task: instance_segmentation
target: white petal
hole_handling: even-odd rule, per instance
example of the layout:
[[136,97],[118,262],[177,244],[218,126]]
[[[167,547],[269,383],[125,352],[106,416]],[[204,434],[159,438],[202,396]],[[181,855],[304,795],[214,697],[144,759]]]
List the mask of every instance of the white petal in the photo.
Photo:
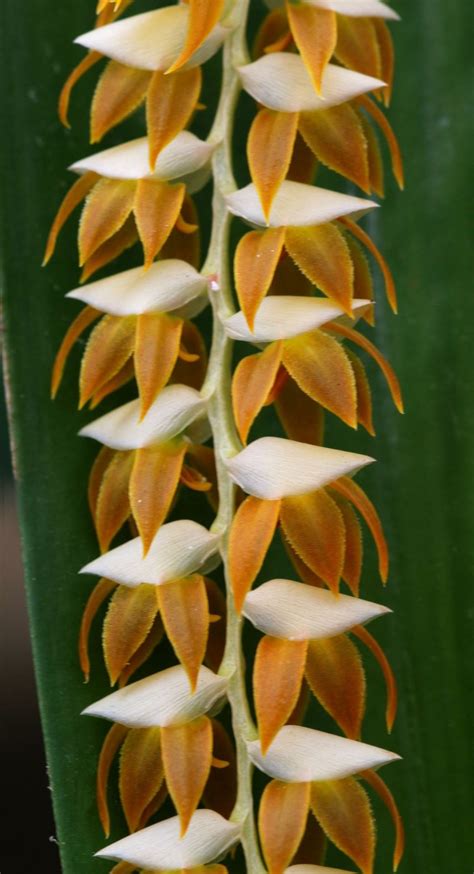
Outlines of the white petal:
[[350,17],[376,17],[394,20],[400,20],[400,17],[396,11],[379,0],[303,0],[304,3],[324,9],[331,10]]
[[[277,295],[264,298],[256,314],[253,333],[249,328],[244,314],[240,311],[228,318],[224,322],[227,335],[234,339],[255,343],[270,342],[281,339],[287,339],[318,328],[327,323],[344,315],[342,308],[335,303],[326,298],[306,297]],[[352,307],[354,313],[372,306],[372,301],[361,299],[354,299]]]
[[274,227],[289,226],[312,226],[327,222],[346,215],[376,208],[377,204],[369,200],[351,196],[306,184],[285,180],[281,185],[274,199],[268,222],[264,215],[256,188],[253,183],[227,196],[226,201],[228,210],[253,225]]
[[207,809],[199,809],[194,813],[185,836],[181,838],[181,823],[177,816],[155,824],[114,843],[95,854],[98,857],[128,862],[140,868],[166,870],[176,872],[205,864],[223,856],[240,838],[240,826],[230,822],[215,812]]
[[265,773],[274,778],[288,782],[309,782],[341,779],[371,768],[377,768],[383,765],[401,759],[398,755],[380,748],[343,737],[296,725],[282,727],[264,757],[258,740],[247,743],[249,755],[254,764]]
[[[184,46],[189,12],[185,5],[166,7],[123,19],[108,25],[97,28],[78,37],[75,42],[87,48],[98,51],[108,57],[132,67],[151,71],[167,69],[176,59]],[[202,45],[184,66],[188,68],[202,64],[217,51],[230,31],[218,24]]]
[[189,678],[181,665],[177,665],[154,674],[120,689],[90,705],[82,711],[83,715],[95,716],[135,728],[162,727],[186,722],[212,711],[225,695],[227,682],[204,666],[200,668],[195,693],[190,692]]
[[342,633],[359,624],[363,624],[377,617],[391,612],[388,608],[382,605],[343,594],[337,596],[327,590],[285,579],[274,579],[249,592],[245,599],[243,613],[261,632],[274,637],[291,640],[299,640],[326,639]]
[[318,95],[304,63],[299,55],[286,52],[275,52],[263,56],[253,63],[238,68],[244,89],[259,103],[271,109],[283,112],[292,112],[324,110],[352,99],[360,95],[382,87],[386,84],[381,80],[331,64],[326,67],[322,81],[321,96]]
[[71,171],[81,174],[93,172],[108,178],[135,180],[145,178],[154,178],[164,180],[171,180],[187,177],[204,167],[209,161],[213,151],[213,146],[201,140],[190,131],[182,131],[166,146],[157,158],[154,172],[150,172],[148,140],[145,136],[110,148],[81,159],[69,167]]
[[299,442],[277,437],[263,437],[252,442],[239,453],[226,461],[231,478],[248,494],[267,500],[276,500],[283,497],[308,493],[317,489],[342,476],[351,474],[374,461],[371,457]]
[[178,579],[198,571],[219,550],[219,536],[211,533],[203,526],[191,520],[178,520],[162,525],[157,533],[147,554],[144,559],[142,539],[137,537],[105,553],[82,568],[80,573],[86,573],[108,578],[129,587],[135,587],[143,583],[159,585]]
[[153,263],[145,273],[142,267],[137,267],[74,289],[68,293],[67,297],[79,300],[103,312],[119,316],[136,315],[151,312],[171,312],[184,307],[205,294],[207,287],[207,280],[186,262],[178,259],[167,259]]
[[197,391],[190,387],[178,384],[165,387],[158,396],[144,418],[140,422],[140,401],[136,399],[113,410],[81,429],[79,435],[92,438],[113,449],[122,450],[136,449],[168,440],[185,430],[187,426],[205,412],[205,402]]
[[330,868],[324,866],[305,864],[295,865],[285,870],[285,874],[353,874],[353,872],[349,872],[345,870]]

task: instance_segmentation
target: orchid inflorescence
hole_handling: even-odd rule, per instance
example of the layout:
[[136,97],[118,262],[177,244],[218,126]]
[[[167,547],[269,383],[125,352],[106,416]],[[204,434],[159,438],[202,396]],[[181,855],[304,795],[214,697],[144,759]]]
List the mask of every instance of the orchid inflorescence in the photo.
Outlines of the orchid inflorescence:
[[[390,611],[358,596],[362,562],[361,515],[375,539],[383,583],[388,574],[388,553],[381,523],[373,504],[352,477],[373,458],[322,446],[325,411],[374,435],[371,392],[359,349],[378,362],[398,410],[403,406],[397,378],[381,353],[355,326],[358,319],[374,325],[373,287],[365,248],[382,271],[389,303],[396,310],[395,286],[386,262],[358,221],[376,202],[312,185],[320,163],[369,194],[383,195],[383,170],[375,125],[387,140],[395,177],[402,186],[403,174],[398,144],[379,103],[389,105],[393,74],[393,47],[386,21],[399,16],[381,0],[294,0],[268,3],[266,14],[255,0],[193,0],[121,18],[132,0],[99,0],[96,27],[76,40],[90,51],[68,78],[60,98],[60,116],[66,125],[72,88],[87,70],[106,59],[91,103],[92,144],[145,104],[147,135],[78,160],[70,169],[79,176],[62,203],[49,236],[45,261],[50,259],[63,223],[83,201],[78,240],[82,283],[67,296],[85,304],[67,332],[54,364],[52,394],[56,396],[69,351],[90,326],[80,371],[80,406],[93,407],[134,379],[138,396],[89,423],[80,433],[102,444],[89,480],[89,503],[101,554],[81,570],[100,578],[86,605],[78,644],[82,669],[89,676],[88,638],[95,615],[108,599],[102,646],[110,681],[119,688],[84,711],[112,722],[99,757],[97,787],[99,815],[107,837],[111,829],[107,795],[111,764],[120,750],[119,792],[130,834],[96,854],[116,861],[115,874],[141,871],[225,874],[225,854],[241,842],[248,874],[337,874],[323,865],[327,837],[366,874],[373,872],[376,828],[364,783],[386,803],[395,825],[394,871],[403,853],[403,827],[393,796],[376,770],[399,756],[359,741],[365,708],[365,673],[353,637],[362,642],[378,660],[387,684],[387,726],[390,731],[397,711],[395,682],[386,656],[364,624]],[[223,82],[212,128],[205,142],[186,129],[201,106],[202,65],[223,48]],[[257,103],[246,146],[251,182],[238,190],[232,171],[235,108],[242,88]],[[204,495],[217,515],[210,529],[191,519],[169,519],[181,486]],[[252,589],[278,530],[300,580],[270,579]],[[200,258],[199,217],[192,196],[213,179],[211,242],[203,265]],[[180,663],[130,683],[166,635]],[[138,242],[142,245],[144,265],[82,284]],[[312,693],[344,734],[330,734],[302,725]],[[280,435],[247,440],[257,417],[269,405],[277,412]],[[244,618],[261,634],[252,668],[246,664],[240,637]],[[210,303],[214,314],[211,354],[193,319]],[[254,766],[269,778],[254,814],[252,775]],[[231,370],[234,341],[256,347]],[[169,796],[178,815],[149,825]],[[253,15],[260,22],[250,59],[245,38]],[[222,560],[225,569],[226,597],[211,575]],[[242,234],[233,254],[229,230],[236,216]],[[229,704],[233,738],[216,717]],[[246,674],[253,672],[253,704],[247,701]],[[133,537],[110,546],[128,523]],[[350,594],[339,594],[341,580]]]

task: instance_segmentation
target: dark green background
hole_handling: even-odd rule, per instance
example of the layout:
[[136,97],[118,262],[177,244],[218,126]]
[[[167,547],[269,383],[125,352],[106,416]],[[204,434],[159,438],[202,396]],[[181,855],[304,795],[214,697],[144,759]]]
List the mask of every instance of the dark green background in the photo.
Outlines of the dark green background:
[[[386,203],[369,226],[393,268],[399,290],[400,316],[396,320],[380,302],[375,338],[397,369],[405,392],[406,416],[401,418],[394,411],[379,376],[375,373],[377,441],[333,426],[329,434],[330,444],[375,454],[380,463],[361,477],[381,512],[391,545],[392,571],[386,595],[380,594],[370,555],[363,590],[365,597],[385,598],[396,613],[376,630],[388,651],[400,682],[400,712],[392,738],[386,739],[383,723],[383,687],[377,671],[366,658],[370,684],[364,739],[399,750],[405,761],[384,772],[403,809],[409,846],[400,870],[406,874],[471,874],[473,865],[472,669],[473,469],[472,432],[474,422],[472,252],[466,226],[468,199],[467,159],[473,142],[467,127],[470,91],[470,5],[464,0],[402,0],[396,5],[404,20],[393,28],[397,50],[397,82],[390,117],[400,137],[406,163],[407,187],[402,195],[389,183]],[[93,3],[3,0],[0,15],[2,39],[1,243],[8,382],[12,398],[13,445],[17,469],[36,670],[64,874],[87,874],[108,870],[108,864],[90,861],[92,852],[104,844],[94,809],[94,768],[104,725],[77,715],[85,705],[106,692],[106,678],[97,653],[92,683],[84,687],[76,661],[76,635],[88,583],[75,571],[97,551],[84,500],[85,480],[95,448],[74,436],[85,416],[75,413],[78,351],[56,404],[48,401],[49,369],[57,346],[78,306],[62,297],[76,283],[74,223],[65,231],[52,266],[42,272],[39,267],[47,229],[67,183],[66,165],[88,152],[85,116],[96,72],[90,73],[73,99],[73,133],[63,131],[56,118],[55,103],[63,78],[82,54],[71,39],[91,26]],[[387,815],[376,805],[381,829],[377,874],[390,871],[391,828]],[[119,136],[135,136],[134,124],[126,123]],[[34,809],[21,812],[26,824]],[[334,854],[333,862],[352,867]],[[257,16],[262,4],[251,0]],[[122,826],[116,815],[117,837]]]

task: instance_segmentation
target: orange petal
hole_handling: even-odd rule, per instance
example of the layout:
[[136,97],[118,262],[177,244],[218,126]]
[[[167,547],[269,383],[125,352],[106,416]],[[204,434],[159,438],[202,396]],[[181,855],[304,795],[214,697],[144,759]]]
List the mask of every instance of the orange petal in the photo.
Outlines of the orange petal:
[[321,95],[321,80],[326,67],[336,47],[338,32],[336,14],[331,11],[301,4],[297,5],[287,1],[286,7],[293,38],[310,75],[317,93]]
[[287,228],[285,236],[285,247],[291,257],[305,276],[328,296],[336,302],[352,316],[351,308],[353,296],[353,268],[349,250],[343,235],[334,223],[327,223],[313,227],[293,227]]
[[78,240],[79,246],[79,262],[82,267],[103,243],[114,235],[122,227],[132,211],[134,202],[136,185],[136,181],[103,178],[95,186],[87,197],[86,202],[81,215]]
[[317,445],[321,445],[323,441],[324,421],[324,413],[320,405],[315,403],[308,395],[301,390],[295,381],[290,378],[284,384],[276,400],[276,409],[281,422],[289,438],[301,442]]
[[358,332],[346,326],[332,323],[327,329],[332,332],[347,338],[356,344],[365,351],[376,361],[385,377],[388,385],[395,405],[399,412],[403,413],[404,409],[400,386],[396,375],[391,366],[375,345],[364,336]]
[[89,407],[92,410],[96,408],[101,402],[105,398],[126,384],[134,378],[135,374],[133,359],[131,357],[116,374],[112,378],[102,385],[100,389],[92,396]]
[[180,818],[181,826],[181,836],[185,834],[191,818],[198,804],[210,773],[213,743],[212,723],[208,717],[203,716],[185,724],[162,728],[162,753],[167,787]]
[[100,178],[96,173],[89,172],[79,177],[69,190],[63,200],[51,227],[47,243],[43,262],[43,266],[48,263],[55,249],[57,238],[63,226],[76,207],[82,202],[91,190],[98,182]]
[[194,361],[186,361],[182,358],[179,358],[175,365],[170,381],[176,383],[188,385],[200,391],[206,375],[208,358],[207,350],[203,336],[197,327],[191,321],[186,320],[183,325],[181,337],[181,345],[185,346],[188,353],[194,357]]
[[236,610],[240,613],[246,595],[252,585],[260,570],[273,537],[278,520],[281,501],[266,501],[249,495],[239,507],[235,515],[230,529],[228,558],[229,572]]
[[234,746],[226,730],[217,720],[213,718],[212,722],[213,730],[213,758],[229,763],[225,769],[212,767],[203,795],[205,807],[216,811],[228,820],[234,807],[237,795],[237,780],[236,757]]
[[349,103],[344,104],[319,111],[300,113],[299,130],[308,146],[322,163],[356,184],[366,192],[370,194],[369,168],[367,154],[367,143],[363,127],[358,115]]
[[183,320],[164,313],[145,313],[137,317],[134,363],[141,403],[141,419],[145,415],[153,403],[157,395],[169,380],[179,353]]
[[210,669],[217,673],[221,664],[224,653],[226,638],[226,600],[221,590],[215,581],[205,577],[205,582],[208,601],[208,607],[210,616],[217,617],[217,621],[212,621],[210,625],[205,657],[205,662]]
[[206,480],[198,470],[187,465],[183,465],[180,477],[180,482],[193,491],[200,492],[207,492],[211,490],[213,486],[210,482]]
[[129,452],[117,452],[105,471],[102,479],[95,510],[94,520],[100,547],[102,552],[107,551],[111,542],[128,518],[131,512],[128,492],[129,482],[134,460],[134,451]]
[[351,69],[380,79],[382,71],[380,48],[375,27],[372,19],[365,17],[349,17],[342,15],[338,15],[337,22],[337,44],[335,50],[335,57],[345,66]]
[[259,111],[252,124],[247,141],[247,155],[251,177],[257,189],[264,215],[268,219],[274,198],[282,182],[285,178],[290,164],[298,126],[298,113],[292,113],[280,112],[265,108]]
[[367,794],[357,781],[351,777],[335,781],[325,781],[313,783],[311,789],[311,807],[316,817],[330,840],[343,852],[351,858],[364,874],[372,874],[375,849],[375,827]]
[[101,387],[118,373],[133,353],[135,338],[135,317],[125,317],[109,315],[104,315],[91,334],[82,358],[79,383],[80,387],[80,398],[79,407],[82,408],[87,402]]
[[178,485],[186,447],[181,441],[169,441],[168,443],[149,446],[136,450],[132,473],[130,478],[129,493],[132,512],[143,542],[144,555],[146,554],[156,533],[167,516]]
[[163,259],[168,258],[180,258],[198,269],[201,262],[200,247],[199,218],[194,204],[192,199],[189,195],[185,195],[181,210],[180,216],[190,225],[196,226],[197,230],[191,234],[181,232],[176,224],[161,250],[161,256]]
[[119,676],[134,654],[144,641],[150,631],[158,611],[155,589],[152,585],[143,584],[135,588],[119,586],[111,599],[103,627],[103,647],[105,661],[111,685],[115,684]]
[[329,490],[332,498],[338,506],[343,518],[345,530],[345,548],[344,565],[342,573],[342,577],[349,587],[354,596],[358,596],[362,566],[363,548],[361,527],[357,516],[349,503],[336,492]]
[[385,539],[381,522],[376,510],[373,504],[363,490],[351,479],[346,476],[335,481],[331,484],[331,488],[336,491],[352,503],[365,520],[371,532],[377,547],[379,559],[379,572],[383,582],[385,583],[388,575],[388,564],[389,560],[387,544]]
[[146,808],[159,791],[164,780],[164,771],[161,752],[161,730],[157,728],[140,728],[130,730],[121,750],[119,784],[121,800],[129,831],[133,832],[139,827],[141,818]]
[[108,596],[115,588],[117,584],[115,582],[102,578],[97,584],[92,591],[86,604],[82,617],[78,645],[80,666],[84,674],[85,682],[89,682],[90,672],[90,662],[88,648],[89,636],[92,623],[100,608]]
[[374,192],[380,197],[384,197],[384,168],[382,156],[378,139],[372,126],[363,115],[359,112],[359,120],[363,130],[367,145],[367,155],[369,174],[370,186],[369,190]]
[[224,7],[224,0],[189,0],[189,8],[188,27],[185,44],[182,51],[178,57],[166,72],[168,74],[181,68],[191,56],[202,44],[219,20]]
[[300,182],[306,184],[312,184],[317,166],[318,162],[316,157],[306,143],[302,136],[298,134],[295,141],[292,158],[287,174],[286,178],[292,181]]
[[391,667],[381,647],[370,632],[362,626],[358,626],[350,632],[363,642],[370,650],[378,662],[383,674],[387,690],[386,724],[389,733],[391,732],[395,720],[397,709],[397,686],[395,677]]
[[271,11],[264,19],[257,33],[252,50],[252,58],[256,59],[260,57],[264,54],[274,50],[279,51],[280,47],[274,49],[273,46],[286,39],[289,34],[287,16],[284,9],[276,8]]
[[387,87],[382,90],[385,105],[388,106],[390,103],[394,74],[394,49],[393,42],[389,28],[383,19],[378,18],[374,18],[373,21],[376,32],[381,61],[381,79],[387,83]]
[[126,685],[131,677],[149,658],[163,637],[164,631],[161,618],[158,614],[150,631],[144,641],[132,656],[125,668],[121,672],[118,682],[120,688]]
[[237,294],[240,306],[245,316],[250,329],[253,330],[255,315],[272,282],[278,262],[281,256],[285,233],[283,227],[261,231],[252,231],[244,235],[239,242],[235,253],[234,268],[234,274]]
[[186,126],[196,106],[200,93],[202,81],[202,75],[199,66],[189,70],[168,74],[158,70],[153,74],[148,91],[146,109],[150,164],[150,169],[154,169],[157,157],[164,147],[174,139]]
[[135,244],[138,240],[138,233],[134,217],[132,214],[127,220],[117,233],[101,245],[85,263],[81,275],[81,283],[83,283],[100,269],[119,257],[122,253]]
[[290,542],[283,538],[283,544],[286,552],[292,564],[302,581],[308,585],[311,585],[320,588],[324,588],[325,584],[321,578],[315,574],[311,570],[303,561],[293,548]]
[[97,806],[100,820],[106,837],[108,838],[110,834],[110,817],[107,799],[107,789],[110,770],[115,756],[124,740],[128,732],[128,728],[119,724],[114,724],[108,732],[103,743],[99,757],[97,774],[96,787]]
[[[373,300],[374,298],[373,284],[368,260],[363,251],[360,245],[350,234],[346,234],[345,238],[349,248],[354,270],[354,288],[353,290],[355,298]],[[373,311],[370,310],[362,316],[369,324],[374,325],[374,320]]]
[[241,439],[245,445],[250,428],[258,414],[263,407],[275,381],[279,368],[283,347],[282,342],[270,343],[263,352],[248,356],[242,360],[236,368],[232,382],[232,405],[238,432]]
[[391,156],[393,174],[400,188],[404,189],[404,175],[402,158],[398,141],[390,124],[383,113],[371,99],[364,95],[358,98],[358,102],[369,115],[371,115],[380,128],[386,140]]
[[202,576],[196,574],[189,577],[161,586],[157,588],[157,595],[165,630],[178,658],[187,672],[193,692],[195,687],[199,670],[205,655],[207,643],[209,626],[209,609],[205,582]]
[[328,335],[321,331],[316,330],[286,341],[284,345],[282,359],[283,364],[295,382],[310,398],[338,416],[347,424],[353,428],[357,427],[357,399],[356,384],[352,366],[341,344],[331,338],[331,342],[327,344]]
[[396,835],[393,862],[393,871],[397,871],[405,849],[405,833],[402,819],[394,798],[392,794],[381,777],[374,770],[369,770],[364,772],[361,776],[379,796],[386,806],[392,818],[394,824]]
[[70,352],[73,346],[81,335],[101,314],[98,310],[86,305],[78,314],[68,329],[59,349],[54,362],[51,381],[51,397],[54,399],[60,386],[66,362]]
[[136,866],[131,864],[127,862],[120,862],[111,869],[110,874],[133,874],[138,870]]
[[286,783],[273,779],[266,787],[261,799],[258,820],[259,833],[265,860],[270,874],[283,874],[296,852],[304,833],[308,815],[310,795],[310,783]]
[[295,550],[309,568],[326,582],[333,592],[337,593],[344,563],[345,541],[345,530],[342,515],[336,504],[324,489],[319,490],[306,495],[288,497],[283,499],[280,516],[281,525],[285,535]]
[[147,825],[149,821],[160,809],[162,807],[168,796],[168,790],[165,782],[163,782],[161,788],[149,804],[145,809],[140,819],[138,829],[142,829]]
[[306,713],[310,698],[309,688],[304,678],[303,679],[298,699],[290,715],[286,721],[286,724],[298,725],[302,724]]
[[115,450],[110,449],[109,447],[103,446],[96,457],[89,476],[88,489],[88,502],[90,511],[93,518],[95,517],[96,507],[101,484],[104,475],[108,466],[115,455]]
[[91,143],[98,143],[106,133],[118,124],[139,107],[145,98],[151,78],[151,72],[144,70],[134,69],[113,60],[108,63],[97,84],[91,108]]
[[333,718],[349,738],[358,739],[360,736],[361,726],[365,711],[365,700],[366,686],[364,670],[359,652],[346,635],[339,635],[329,639],[309,641],[306,669],[306,678],[314,695]]
[[253,673],[253,690],[262,754],[264,755],[275,736],[291,715],[298,700],[303,679],[308,645],[306,641],[293,641],[264,636],[257,647]]
[[371,436],[375,436],[372,413],[372,395],[365,368],[359,358],[350,350],[345,348],[345,352],[350,362],[355,380],[357,400],[357,421],[364,426]]
[[103,56],[98,52],[93,51],[88,53],[70,73],[61,91],[58,104],[58,112],[60,121],[65,127],[70,128],[70,124],[68,119],[68,115],[70,99],[73,88],[86,72],[94,66]]
[[134,213],[139,235],[143,245],[145,261],[145,268],[149,267],[167,239],[180,213],[185,193],[185,185],[181,183],[173,185],[156,179],[140,179],[136,186],[136,194],[134,206]]

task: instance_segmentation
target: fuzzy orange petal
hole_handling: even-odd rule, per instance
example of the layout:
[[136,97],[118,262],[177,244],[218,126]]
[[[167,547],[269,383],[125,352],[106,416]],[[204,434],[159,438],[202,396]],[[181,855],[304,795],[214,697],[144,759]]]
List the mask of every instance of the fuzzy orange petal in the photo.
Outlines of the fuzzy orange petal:
[[181,441],[170,441],[170,443],[153,445],[136,450],[133,468],[130,479],[129,492],[131,509],[143,543],[143,551],[146,555],[155,535],[167,516],[178,485],[186,447]]
[[367,151],[367,143],[363,127],[358,115],[348,102],[325,110],[300,113],[299,130],[307,145],[322,163],[356,184],[366,192],[370,193],[369,169]]
[[344,565],[342,573],[342,577],[349,587],[354,596],[358,596],[359,592],[363,553],[362,533],[360,523],[357,516],[349,502],[342,497],[338,492],[330,492],[331,496],[336,503],[342,515],[345,529],[345,548]]
[[283,498],[281,509],[280,519],[283,532],[295,550],[309,568],[326,582],[333,592],[337,593],[344,563],[345,541],[345,529],[341,511],[323,488],[309,494]]
[[150,167],[153,171],[158,156],[164,147],[174,139],[186,126],[196,106],[200,93],[202,81],[202,75],[199,66],[189,70],[166,74],[158,69],[153,75],[148,90],[146,110],[149,147]]
[[314,640],[309,643],[306,667],[306,678],[314,695],[342,729],[348,738],[359,739],[361,726],[365,711],[365,700],[366,686],[364,669],[358,650],[346,635],[339,635],[325,640]]
[[96,252],[99,247],[120,230],[132,211],[135,197],[136,181],[102,178],[95,186],[87,197],[80,219],[78,240],[79,248],[79,262],[81,266]]
[[78,645],[80,665],[84,675],[85,682],[89,682],[90,672],[90,661],[88,649],[89,636],[92,623],[100,608],[106,599],[116,587],[118,585],[113,581],[102,578],[93,589],[86,604],[82,617]]
[[107,551],[111,542],[131,513],[128,491],[130,475],[133,467],[134,452],[117,452],[104,473],[99,490],[94,517],[95,525],[100,547],[102,552]]
[[95,518],[96,507],[101,484],[107,468],[115,456],[115,450],[110,449],[109,447],[103,446],[96,457],[90,472],[88,484],[88,503],[91,515]]
[[133,359],[131,357],[114,376],[100,387],[97,392],[95,392],[90,401],[89,408],[92,410],[96,408],[101,402],[105,398],[129,382],[134,378],[135,374]]
[[70,124],[68,118],[70,99],[73,88],[86,72],[94,66],[103,56],[98,52],[91,51],[72,70],[62,88],[58,103],[58,113],[60,121],[65,127],[70,128]]
[[290,439],[315,445],[322,445],[324,428],[324,412],[319,404],[315,403],[307,394],[302,391],[294,380],[290,378],[283,385],[275,401],[277,413],[287,434]]
[[137,182],[134,206],[134,213],[139,235],[143,246],[146,268],[150,267],[154,259],[169,236],[180,213],[185,193],[185,185],[181,183],[172,185],[157,179],[142,179]]
[[257,189],[261,203],[264,216],[268,219],[274,198],[289,169],[298,127],[298,113],[280,112],[264,108],[259,111],[252,124],[249,134],[247,145],[247,155],[251,177]]
[[357,401],[357,420],[368,432],[371,436],[375,436],[372,411],[372,397],[369,383],[365,368],[359,358],[350,350],[346,348],[345,352],[350,362],[354,376],[356,389]]
[[105,835],[108,838],[110,834],[110,817],[107,799],[107,788],[110,771],[114,758],[125,738],[128,732],[128,728],[119,724],[114,724],[108,732],[103,743],[99,757],[96,784],[96,790],[97,804],[99,816]]
[[142,419],[153,403],[157,395],[166,384],[170,377],[179,354],[183,320],[165,313],[145,313],[137,317],[134,363],[141,403],[140,412]]
[[316,817],[330,840],[356,863],[364,874],[372,874],[375,849],[375,827],[367,794],[355,779],[347,778],[343,780],[315,782],[311,788],[311,807]]
[[372,770],[363,772],[361,776],[379,796],[386,806],[392,818],[395,829],[396,836],[393,860],[393,869],[395,873],[398,869],[399,865],[404,853],[405,845],[405,833],[402,819],[394,798],[392,794],[379,774]]
[[232,403],[235,421],[241,440],[245,444],[252,424],[264,405],[275,381],[279,368],[283,347],[282,342],[276,342],[268,345],[264,351],[255,355],[248,356],[241,361],[235,371],[232,383]]
[[162,639],[164,634],[163,624],[161,618],[158,614],[149,633],[140,646],[131,657],[128,663],[122,671],[119,678],[118,683],[119,688],[123,688],[136,671],[146,662]]
[[382,71],[381,57],[377,33],[372,19],[365,17],[350,17],[343,15],[338,15],[337,20],[338,27],[337,40],[335,51],[335,57],[346,67],[376,78],[380,78]]
[[109,239],[103,243],[85,263],[81,275],[81,283],[83,283],[88,279],[96,272],[117,258],[125,251],[136,243],[139,238],[134,216],[131,215],[120,229]]
[[158,611],[155,590],[153,586],[143,584],[135,588],[119,586],[111,599],[104,623],[103,634],[103,643],[104,657],[111,685],[114,685],[123,670],[129,662],[131,658],[144,641],[150,631]]
[[178,57],[166,72],[168,74],[177,70],[185,64],[196,50],[200,47],[219,20],[224,7],[224,0],[189,0],[189,12],[188,27],[185,44],[182,51]]
[[351,633],[364,643],[372,653],[378,662],[385,680],[387,692],[386,721],[388,733],[391,732],[395,720],[397,709],[397,686],[395,677],[392,669],[381,647],[370,632],[364,626],[359,626],[353,629]]
[[283,228],[276,228],[263,231],[252,231],[244,235],[237,246],[234,263],[234,274],[237,294],[240,306],[245,316],[250,329],[252,330],[256,313],[272,282],[278,262],[281,256],[285,233]]
[[375,121],[381,130],[386,140],[391,156],[393,174],[400,188],[403,189],[404,185],[404,178],[403,163],[399,143],[391,126],[384,114],[372,100],[368,96],[364,95],[358,98],[358,102]]
[[87,402],[101,387],[118,373],[133,353],[135,338],[135,318],[104,315],[91,334],[82,358],[79,383],[80,387],[80,398],[79,407],[82,408]]
[[146,808],[161,788],[164,777],[164,771],[161,750],[161,730],[157,728],[140,728],[130,730],[121,750],[119,784],[121,800],[129,831],[133,832],[140,826],[141,818]]
[[320,94],[322,77],[327,65],[333,54],[337,41],[337,21],[335,12],[307,5],[299,4],[297,5],[287,1],[286,5],[289,22],[294,40],[312,80],[317,93]]
[[209,629],[209,607],[205,582],[202,576],[196,575],[157,587],[157,596],[166,633],[174,649],[188,676],[193,692],[196,685],[199,670],[205,655]]
[[380,54],[381,62],[381,79],[387,83],[387,87],[382,90],[384,102],[387,107],[390,103],[394,74],[394,49],[392,37],[389,28],[384,20],[377,18],[372,20],[376,31]]
[[55,249],[57,238],[63,226],[76,207],[82,202],[98,182],[100,178],[96,173],[88,172],[79,178],[68,191],[61,204],[54,220],[49,234],[43,261],[43,266],[48,263]]
[[254,664],[253,679],[253,690],[262,754],[264,755],[275,736],[291,715],[298,700],[303,679],[308,645],[306,641],[293,641],[264,636],[258,645]]
[[334,223],[327,223],[313,227],[293,227],[287,228],[285,236],[285,247],[292,259],[307,278],[330,298],[340,305],[348,314],[352,316],[353,282],[354,272],[348,246],[342,233]]
[[144,70],[134,69],[113,60],[108,63],[97,84],[91,108],[91,143],[99,143],[105,134],[138,108],[145,99],[151,77],[151,72]]
[[61,383],[66,362],[72,348],[81,335],[101,314],[98,310],[88,306],[85,306],[76,317],[68,329],[59,349],[54,362],[51,381],[51,399],[55,398]]
[[283,874],[296,852],[304,833],[308,815],[310,795],[310,783],[286,783],[273,779],[265,788],[260,804],[258,821],[259,831],[264,857],[270,874]]
[[281,501],[266,501],[249,495],[237,510],[230,530],[228,558],[230,580],[233,592],[236,610],[240,613],[246,595],[253,583],[260,570],[273,537],[278,520]]
[[181,824],[181,836],[185,834],[192,816],[198,804],[210,773],[212,757],[213,741],[212,723],[208,717],[204,716],[183,725],[169,726],[162,729],[162,752],[166,781],[170,795],[179,815]]
[[386,582],[388,574],[388,550],[381,522],[376,510],[373,504],[363,490],[351,478],[344,477],[332,482],[331,487],[345,498],[350,501],[362,516],[366,522],[371,532],[377,547],[379,559],[379,571],[383,582]]

